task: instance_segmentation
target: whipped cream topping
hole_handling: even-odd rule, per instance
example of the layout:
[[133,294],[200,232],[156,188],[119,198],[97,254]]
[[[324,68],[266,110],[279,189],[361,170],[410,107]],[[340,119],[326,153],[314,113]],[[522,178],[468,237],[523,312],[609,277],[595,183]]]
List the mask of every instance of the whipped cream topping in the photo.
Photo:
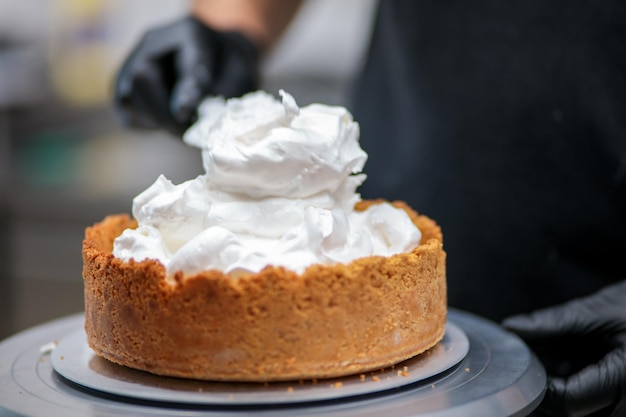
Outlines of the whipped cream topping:
[[357,258],[374,255],[388,256],[414,249],[419,243],[421,234],[404,211],[385,203],[374,205],[364,211],[356,212],[353,207],[360,199],[357,189],[366,178],[362,171],[368,155],[359,147],[359,127],[346,108],[314,104],[299,108],[293,97],[281,90],[282,102],[265,92],[255,92],[236,99],[208,98],[199,107],[199,121],[185,133],[184,142],[201,149],[205,174],[176,186],[161,175],[155,183],[134,199],[132,213],[140,226],[125,231],[115,240],[113,254],[123,260],[157,259],[166,267],[168,275],[181,271],[186,275],[214,269],[235,275],[244,272],[257,272],[269,265],[282,266],[300,273],[313,264],[347,263]]

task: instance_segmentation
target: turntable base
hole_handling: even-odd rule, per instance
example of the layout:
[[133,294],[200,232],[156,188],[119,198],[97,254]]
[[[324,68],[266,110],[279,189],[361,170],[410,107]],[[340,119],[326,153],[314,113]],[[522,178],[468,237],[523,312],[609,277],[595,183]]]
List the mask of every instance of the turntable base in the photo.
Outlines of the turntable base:
[[[79,314],[49,322],[18,334],[0,343],[0,415],[59,416],[116,415],[153,416],[241,416],[250,414],[274,416],[307,415],[340,417],[384,415],[388,417],[426,416],[431,417],[480,415],[485,416],[524,416],[534,410],[544,396],[546,378],[545,371],[537,359],[520,339],[492,322],[459,310],[449,309],[446,337],[438,350],[431,351],[431,356],[365,375],[316,381],[296,381],[292,383],[242,384],[215,383],[159,377],[137,371],[119,369],[82,348],[81,333],[84,317]],[[77,348],[82,359],[59,366],[64,348],[69,356]],[[123,390],[105,389],[99,385],[103,376],[118,381]],[[97,379],[84,382],[86,365],[90,369],[88,377]],[[445,358],[448,351],[448,363],[432,363]],[[148,389],[149,396],[136,395]],[[49,351],[57,344],[61,349]],[[75,340],[64,344],[72,336]]]

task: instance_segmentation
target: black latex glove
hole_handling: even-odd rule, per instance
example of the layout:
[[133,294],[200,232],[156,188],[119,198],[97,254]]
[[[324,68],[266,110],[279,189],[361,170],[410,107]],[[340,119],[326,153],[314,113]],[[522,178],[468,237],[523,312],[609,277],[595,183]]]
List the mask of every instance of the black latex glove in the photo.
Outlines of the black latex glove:
[[602,416],[621,417],[626,416],[626,281],[609,287],[589,297],[575,300],[559,306],[537,311],[528,315],[514,316],[503,321],[504,326],[521,336],[535,352],[546,368],[548,374],[547,393],[538,410],[550,415],[565,416],[586,416],[597,412]]
[[179,137],[195,121],[197,105],[206,95],[239,96],[257,88],[258,49],[247,38],[235,32],[216,32],[193,17],[187,17],[170,25],[148,31],[123,64],[117,76],[114,95],[114,107],[119,120],[125,126],[145,128],[164,128]]

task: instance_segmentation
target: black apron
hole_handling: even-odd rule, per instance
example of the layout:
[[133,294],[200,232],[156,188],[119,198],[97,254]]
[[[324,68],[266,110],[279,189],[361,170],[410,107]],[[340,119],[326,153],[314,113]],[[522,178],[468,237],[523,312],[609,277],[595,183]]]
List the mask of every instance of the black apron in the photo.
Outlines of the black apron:
[[366,198],[402,199],[442,225],[447,258],[449,305],[495,319],[587,295],[612,282],[626,278],[626,2],[569,0],[403,1],[381,0],[367,62],[355,87],[351,108],[361,127],[361,146],[370,154],[365,170],[369,177],[359,191]]

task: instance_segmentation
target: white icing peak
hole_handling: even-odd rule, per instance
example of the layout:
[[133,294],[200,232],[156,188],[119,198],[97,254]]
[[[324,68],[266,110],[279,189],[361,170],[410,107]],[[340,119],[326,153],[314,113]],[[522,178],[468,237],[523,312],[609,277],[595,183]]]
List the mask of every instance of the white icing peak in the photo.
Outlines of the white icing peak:
[[282,103],[266,92],[255,92],[236,99],[208,98],[199,107],[199,121],[185,133],[184,141],[201,149],[205,174],[176,186],[161,175],[154,184],[133,200],[133,215],[140,225],[136,230],[127,230],[114,242],[114,256],[126,260],[157,259],[166,266],[168,275],[182,270],[187,275],[211,269],[227,272],[257,272],[269,265],[281,265],[300,273],[313,264],[347,263],[357,258],[373,255],[387,256],[412,250],[419,242],[421,235],[404,211],[387,204],[376,205],[363,212],[354,212],[353,205],[361,199],[355,190],[366,179],[361,171],[368,157],[358,144],[359,128],[346,108],[313,104],[300,109],[293,97],[281,90]]

